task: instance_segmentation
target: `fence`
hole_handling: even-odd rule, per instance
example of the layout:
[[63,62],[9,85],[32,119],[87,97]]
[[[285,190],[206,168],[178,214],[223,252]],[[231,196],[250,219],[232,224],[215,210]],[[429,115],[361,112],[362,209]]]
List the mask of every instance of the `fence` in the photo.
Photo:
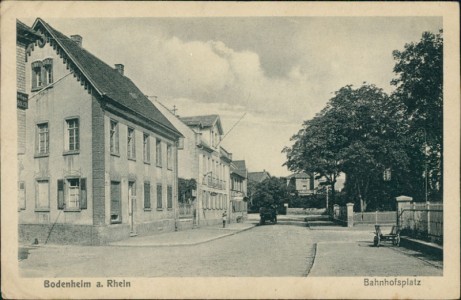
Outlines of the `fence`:
[[374,212],[369,212],[359,213],[361,212],[354,213],[354,224],[396,224],[396,212],[394,211],[388,211],[380,212],[376,211]]
[[400,214],[400,224],[402,232],[403,233],[416,238],[428,240],[441,243],[443,240],[443,203],[438,202],[434,203],[418,203],[412,202],[409,208],[403,209]]
[[347,206],[341,206],[334,204],[332,212],[332,217],[334,221],[341,223],[347,223],[348,226],[352,226],[358,224],[396,224],[397,216],[396,212],[392,211],[378,212],[379,211],[371,212],[363,212],[365,213],[357,212],[353,213],[353,204],[349,204],[349,212]]

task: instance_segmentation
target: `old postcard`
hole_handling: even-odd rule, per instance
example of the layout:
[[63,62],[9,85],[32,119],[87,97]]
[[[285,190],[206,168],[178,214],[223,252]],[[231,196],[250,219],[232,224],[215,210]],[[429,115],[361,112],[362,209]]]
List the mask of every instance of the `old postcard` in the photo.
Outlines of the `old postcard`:
[[1,7],[2,94],[1,125],[2,297],[6,299],[242,298],[255,299],[287,298],[314,299],[460,298],[459,181],[460,136],[459,7],[454,3],[432,2],[423,3],[221,2],[151,2],[7,1]]

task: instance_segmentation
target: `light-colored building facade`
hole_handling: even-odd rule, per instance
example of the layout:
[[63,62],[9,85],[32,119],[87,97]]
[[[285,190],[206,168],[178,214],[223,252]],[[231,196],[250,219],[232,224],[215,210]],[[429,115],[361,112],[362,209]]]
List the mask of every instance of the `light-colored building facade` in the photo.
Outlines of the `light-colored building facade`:
[[218,115],[207,115],[203,116],[183,117],[179,119],[198,134],[197,145],[199,150],[198,155],[197,199],[197,212],[196,216],[198,225],[210,225],[222,223],[222,214],[230,209],[230,196],[229,184],[230,164],[232,160],[232,155],[220,145],[222,135],[223,131],[220,119]]
[[28,108],[29,92],[26,87],[26,66],[27,58],[33,48],[36,41],[43,43],[42,37],[39,34],[23,23],[17,20],[16,23],[16,64],[17,76],[16,80],[17,86],[17,140],[18,178],[18,211],[24,210],[26,206],[26,192],[24,179],[25,173],[24,164],[26,145],[26,112]]
[[82,37],[75,35],[70,38],[56,30],[40,18],[31,27],[45,36],[45,43],[37,43],[27,58],[25,80],[26,91],[30,94],[29,107],[26,113],[26,138],[22,172],[19,180],[25,184],[25,203],[19,214],[19,236],[21,240],[29,241],[88,244],[101,244],[139,234],[149,234],[160,231],[175,230],[177,223],[177,143],[181,135],[177,130],[124,74],[124,66],[119,64],[112,68],[86,50],[82,44]]
[[[186,180],[194,180],[196,183],[196,188],[192,195],[191,199],[179,204],[181,208],[181,212],[180,219],[183,227],[194,226],[204,226],[222,223],[222,215],[225,211],[229,212],[231,208],[230,201],[230,164],[233,156],[220,145],[221,138],[223,131],[220,119],[218,115],[212,115],[185,117],[180,118],[158,100],[152,99],[154,104],[182,134],[185,138],[180,142],[181,146],[178,152],[178,176]],[[190,224],[187,219],[191,220]]]
[[231,198],[231,209],[229,213],[230,222],[239,222],[247,219],[248,207],[247,203],[248,203],[248,189],[247,185],[248,181],[248,171],[244,160],[236,160],[231,162],[231,171],[230,178],[231,182],[230,186]]
[[287,181],[287,185],[292,185],[298,193],[299,196],[306,196],[315,194],[319,184],[318,180],[315,180],[314,175],[312,174],[308,174],[304,172],[302,172],[298,173],[292,174],[286,177]]

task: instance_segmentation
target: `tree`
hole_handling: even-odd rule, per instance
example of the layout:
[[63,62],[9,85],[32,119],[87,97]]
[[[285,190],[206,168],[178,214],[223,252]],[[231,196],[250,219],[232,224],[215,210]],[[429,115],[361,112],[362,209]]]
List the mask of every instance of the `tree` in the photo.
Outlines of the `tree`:
[[256,184],[252,197],[252,201],[253,206],[259,209],[259,207],[268,207],[272,205],[276,205],[278,207],[282,207],[286,200],[288,195],[287,188],[286,180],[283,178],[271,177],[261,182]]
[[188,179],[178,178],[178,188],[179,202],[182,203],[186,203],[191,201],[193,196],[193,190],[197,190],[197,185],[195,179]]
[[350,84],[340,89],[321,112],[312,119],[304,123],[304,127],[292,138],[295,142],[293,146],[284,150],[287,154],[287,166],[291,169],[301,169],[306,171],[315,172],[327,178],[332,185],[332,192],[334,188],[334,183],[340,172],[346,173],[346,186],[349,197],[358,202],[361,212],[365,210],[371,198],[370,191],[372,186],[383,184],[383,171],[390,169],[399,172],[408,168],[408,157],[405,151],[406,147],[402,143],[402,136],[406,126],[401,107],[390,98],[380,89],[373,85],[365,84],[355,90]]
[[303,171],[310,174],[316,174],[316,179],[324,178],[327,184],[331,186],[332,196],[334,200],[335,182],[341,171],[341,164],[342,160],[339,151],[344,140],[336,134],[339,130],[341,125],[337,120],[331,119],[331,115],[327,114],[330,108],[328,106],[318,114],[314,118],[303,123],[303,128],[290,139],[295,142],[292,147],[286,147],[281,151],[287,154],[287,160],[284,165],[286,165],[290,171],[297,172]]
[[[406,44],[403,51],[394,50],[393,55],[396,62],[394,69],[397,77],[390,82],[397,87],[392,96],[403,104],[406,116],[410,121],[410,127],[408,131],[408,139],[412,140],[412,147],[411,151],[412,161],[415,166],[424,166],[423,170],[416,167],[412,175],[416,180],[415,185],[421,180],[421,174],[423,174],[426,187],[433,198],[441,200],[443,193],[443,33],[441,29],[438,34],[423,32],[421,40],[417,43],[410,43]],[[420,190],[422,185],[418,185]]]

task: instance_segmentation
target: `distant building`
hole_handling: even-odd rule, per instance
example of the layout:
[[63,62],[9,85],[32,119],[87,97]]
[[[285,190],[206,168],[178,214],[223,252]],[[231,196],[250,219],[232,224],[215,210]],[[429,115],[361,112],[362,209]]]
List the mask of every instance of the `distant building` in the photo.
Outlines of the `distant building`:
[[262,182],[266,179],[268,179],[271,177],[269,173],[265,170],[261,171],[263,172],[248,172],[248,180],[251,182],[258,183]]
[[31,28],[45,37],[43,42],[36,42],[26,58],[24,82],[18,83],[18,88],[29,94],[28,108],[25,112],[25,139],[18,184],[22,198],[19,215],[19,239],[29,241],[87,244],[101,244],[139,234],[149,234],[159,231],[176,230],[177,195],[177,143],[181,134],[144,95],[124,73],[124,65],[118,64],[112,68],[85,49],[82,44],[82,37],[78,35],[69,37],[56,30],[39,17]]
[[265,170],[261,171],[263,172],[248,172],[248,183],[247,181],[248,187],[248,193],[250,209],[254,212],[258,211],[259,213],[259,207],[254,208],[253,198],[254,192],[255,194],[255,189],[256,185],[271,177],[269,173]]
[[309,174],[302,172],[298,173],[292,174],[286,177],[287,181],[287,185],[289,185],[293,186],[298,193],[299,196],[306,196],[314,194],[319,184],[319,182],[315,179],[313,174]]
[[[196,184],[196,189],[193,193],[191,199],[186,199],[179,203],[182,226],[219,224],[222,220],[222,215],[225,209],[229,212],[231,208],[229,195],[230,193],[229,181],[230,164],[232,157],[231,153],[227,152],[220,144],[220,140],[223,133],[220,119],[218,115],[193,116],[181,118],[177,116],[161,103],[157,100],[153,100],[154,104],[183,135],[184,139],[180,142],[181,146],[178,152],[179,162],[178,177],[188,180],[195,180]],[[188,219],[192,222],[187,224]]]
[[231,209],[229,213],[231,221],[245,220],[247,217],[248,207],[247,186],[248,170],[247,172],[246,164],[244,160],[238,160],[231,163],[231,174],[230,172],[231,186],[230,190],[231,192]]
[[[198,168],[197,181],[198,185],[197,194],[197,213],[198,224],[203,225],[219,224],[222,220],[222,215],[225,210],[230,211],[230,166],[232,159],[232,154],[221,146],[221,139],[223,131],[219,115],[205,115],[201,116],[197,116],[181,117],[180,120],[198,134],[196,142],[198,149]],[[229,212],[226,217],[229,219]]]

